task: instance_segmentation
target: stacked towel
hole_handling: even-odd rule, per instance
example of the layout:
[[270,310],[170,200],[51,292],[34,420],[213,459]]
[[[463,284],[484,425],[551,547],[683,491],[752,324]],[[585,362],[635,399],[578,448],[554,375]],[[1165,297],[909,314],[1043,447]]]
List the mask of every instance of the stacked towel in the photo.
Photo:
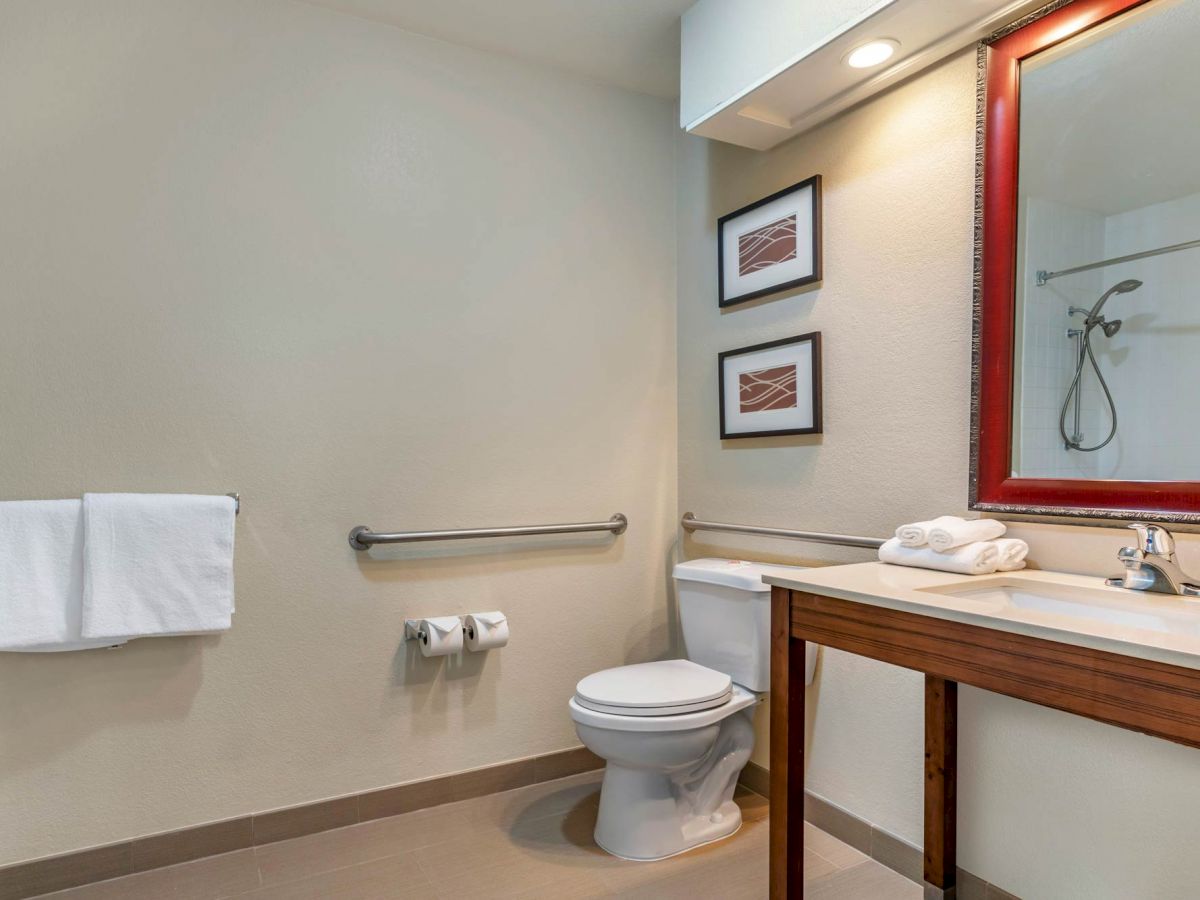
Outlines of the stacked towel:
[[943,516],[935,519],[902,525],[896,529],[895,536],[880,549],[879,558],[888,563],[974,575],[991,574],[996,571],[1014,571],[1024,567],[1028,546],[1020,539],[1001,539],[1007,529],[1003,523],[989,519],[967,520],[952,516]]
[[928,546],[915,548],[902,546],[899,539],[893,537],[884,543],[879,552],[879,559],[886,563],[972,575],[993,574],[997,569],[999,554],[995,543],[986,541],[970,543],[946,552],[935,550]]
[[233,607],[232,574],[234,499],[227,497],[198,497],[187,495],[86,495],[83,500],[0,502],[0,651],[42,652],[106,647],[144,636],[228,630]]

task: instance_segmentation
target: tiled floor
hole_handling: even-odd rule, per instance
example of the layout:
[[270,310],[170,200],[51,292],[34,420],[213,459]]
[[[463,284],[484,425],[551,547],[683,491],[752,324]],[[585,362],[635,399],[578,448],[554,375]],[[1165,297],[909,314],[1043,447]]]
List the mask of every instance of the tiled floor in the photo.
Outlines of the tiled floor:
[[[45,896],[68,900],[213,900],[236,897],[246,900],[383,900],[387,898],[576,898],[609,897],[697,900],[712,897],[749,900],[767,896],[767,812],[764,798],[744,790],[739,793],[745,824],[734,837],[655,864],[626,862],[607,855],[592,842],[601,773],[595,772],[183,864]],[[920,900],[922,888],[812,826],[806,826],[806,895],[814,900]]]

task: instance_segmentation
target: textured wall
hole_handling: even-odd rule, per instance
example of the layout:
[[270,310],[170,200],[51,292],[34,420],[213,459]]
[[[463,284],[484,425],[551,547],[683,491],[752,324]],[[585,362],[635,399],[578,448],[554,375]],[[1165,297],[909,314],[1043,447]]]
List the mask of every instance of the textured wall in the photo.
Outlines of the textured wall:
[[[121,650],[52,656],[0,655],[0,864],[578,745],[565,705],[579,676],[667,649],[665,561],[675,537],[675,411],[673,117],[671,106],[290,1],[14,0],[0,4],[0,409],[0,498],[69,497],[86,490],[241,492],[235,627],[222,637],[138,641]],[[632,521],[626,535],[351,552],[345,534],[356,523],[390,529],[602,519],[619,509]],[[453,663],[415,660],[400,643],[403,617],[499,607],[510,613],[514,639],[506,650]]]
[[[975,53],[966,52],[807,135],[763,155],[680,136],[679,163],[679,394],[680,510],[692,509],[699,517],[802,528],[885,535],[899,522],[965,510],[968,463]],[[1190,749],[966,688],[960,703],[960,863],[982,877],[1028,898],[1108,900],[1191,898],[1200,879],[1200,858],[1190,849],[1200,800],[1200,756]],[[809,699],[813,704],[807,776],[811,790],[916,844],[921,843],[922,679],[916,673],[828,651]],[[717,216],[817,172],[825,177],[825,282],[818,290],[763,300],[721,313],[716,302],[715,223]],[[719,442],[716,394],[717,352],[812,330],[825,335],[825,436]],[[1034,561],[1043,567],[1098,574],[1110,572],[1125,535],[1112,529],[1025,525],[1013,531],[1031,540]],[[865,552],[766,540],[707,535],[686,541],[686,556],[720,555],[815,563],[866,559]],[[1200,543],[1189,539],[1182,548],[1184,566],[1200,571]],[[765,763],[765,730],[756,757]]]

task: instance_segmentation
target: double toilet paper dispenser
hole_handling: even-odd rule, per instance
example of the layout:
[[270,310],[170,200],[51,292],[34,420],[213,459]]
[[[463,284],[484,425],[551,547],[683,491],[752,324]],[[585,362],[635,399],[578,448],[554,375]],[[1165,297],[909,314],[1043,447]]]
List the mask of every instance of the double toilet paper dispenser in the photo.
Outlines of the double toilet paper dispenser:
[[405,639],[419,641],[422,656],[429,657],[457,654],[464,648],[471,651],[483,651],[505,647],[509,638],[509,629],[506,615],[497,611],[470,614],[465,616],[450,616],[405,620]]

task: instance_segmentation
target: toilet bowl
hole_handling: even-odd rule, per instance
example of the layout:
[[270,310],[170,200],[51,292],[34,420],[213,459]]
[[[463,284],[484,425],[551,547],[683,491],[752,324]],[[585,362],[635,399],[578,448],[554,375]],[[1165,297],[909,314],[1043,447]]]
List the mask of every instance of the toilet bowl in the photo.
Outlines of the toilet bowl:
[[695,675],[721,675],[683,659],[624,667],[589,676],[592,680],[614,673],[631,673],[646,680],[645,703],[632,714],[598,710],[585,705],[589,701],[578,694],[568,704],[581,742],[606,761],[595,837],[597,844],[611,854],[627,859],[650,860],[665,858],[734,833],[741,825],[740,809],[732,799],[740,771],[748,761],[754,745],[752,714],[758,695],[737,686],[730,686],[719,704],[688,712],[673,712],[674,707],[698,705],[701,701],[656,707],[649,705],[656,679],[666,667],[692,667]]
[[[794,573],[795,567],[769,566],[731,560],[705,559],[675,566],[680,620],[688,659],[656,661],[603,670],[581,680],[568,706],[581,742],[606,761],[595,834],[596,843],[612,855],[634,860],[659,860],[732,835],[741,827],[741,811],[732,798],[741,772],[754,748],[753,712],[769,685],[770,588],[760,580],[767,572]],[[808,672],[810,680],[816,649],[809,644]]]

